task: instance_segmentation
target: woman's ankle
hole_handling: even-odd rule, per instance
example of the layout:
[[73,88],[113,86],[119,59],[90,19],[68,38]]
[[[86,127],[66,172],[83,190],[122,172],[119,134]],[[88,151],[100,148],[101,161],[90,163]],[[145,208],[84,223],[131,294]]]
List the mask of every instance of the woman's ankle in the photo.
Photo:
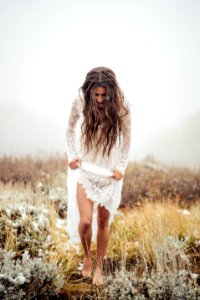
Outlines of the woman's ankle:
[[103,268],[103,261],[101,260],[97,260],[95,265],[95,269],[96,269],[99,270],[97,269],[102,270]]
[[92,265],[92,260],[91,255],[86,255],[88,256],[84,256],[83,261],[84,264],[85,262],[88,266],[88,264]]

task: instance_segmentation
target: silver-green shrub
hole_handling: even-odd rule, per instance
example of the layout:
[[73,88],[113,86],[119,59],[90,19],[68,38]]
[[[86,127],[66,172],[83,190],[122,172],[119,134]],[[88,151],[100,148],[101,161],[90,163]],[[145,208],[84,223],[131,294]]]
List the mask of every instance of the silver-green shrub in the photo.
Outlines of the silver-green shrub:
[[21,253],[27,249],[31,252],[31,256],[38,256],[38,250],[42,248],[44,250],[48,249],[50,244],[50,220],[49,222],[50,213],[47,208],[43,207],[35,207],[29,204],[19,205],[14,205],[11,203],[5,203],[0,210],[0,248],[4,248],[10,233],[12,234],[16,246]]
[[[193,300],[197,299],[200,300],[200,287],[195,280],[196,276],[191,272],[189,259],[185,253],[186,247],[186,242],[178,240],[172,237],[166,237],[161,243],[152,239],[152,251],[151,255],[152,265],[150,266],[148,262],[149,260],[149,253],[141,244],[140,249],[142,261],[137,263],[133,271],[122,270],[115,272],[114,276],[107,276],[105,283],[105,295],[107,299],[133,299],[137,300],[141,299],[164,300]],[[138,276],[136,270],[140,269],[139,263],[140,264],[144,263],[143,273]]]
[[61,274],[58,270],[58,265],[53,262],[48,263],[44,257],[38,257],[31,259],[28,253],[26,252],[23,254],[22,259],[15,259],[16,253],[12,252],[0,251],[0,299],[11,300],[29,299],[42,296],[44,300],[45,295],[47,300],[50,295],[57,295],[64,283],[64,280]]
[[107,276],[105,284],[106,284],[105,289],[105,295],[108,300],[118,299],[121,300],[126,300],[124,299],[130,300],[134,299],[137,300],[141,300],[146,299],[144,295],[140,292],[139,288],[140,288],[139,282],[134,272],[122,271],[117,271],[114,276]]

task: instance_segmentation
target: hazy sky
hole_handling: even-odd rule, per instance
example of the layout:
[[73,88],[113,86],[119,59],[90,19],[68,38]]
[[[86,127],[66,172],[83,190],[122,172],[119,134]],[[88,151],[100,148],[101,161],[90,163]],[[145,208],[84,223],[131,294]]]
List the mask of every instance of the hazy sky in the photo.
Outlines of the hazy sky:
[[[28,113],[33,112],[43,117],[51,119],[65,134],[66,120],[71,102],[78,93],[78,89],[82,84],[86,74],[91,68],[103,65],[113,69],[126,96],[133,105],[133,142],[135,151],[138,152],[143,142],[152,135],[175,127],[183,120],[194,112],[200,109],[200,93],[199,89],[200,67],[200,0],[152,0],[90,0],[54,0],[0,0],[0,103],[13,101],[21,105]],[[4,126],[0,119],[0,126]]]

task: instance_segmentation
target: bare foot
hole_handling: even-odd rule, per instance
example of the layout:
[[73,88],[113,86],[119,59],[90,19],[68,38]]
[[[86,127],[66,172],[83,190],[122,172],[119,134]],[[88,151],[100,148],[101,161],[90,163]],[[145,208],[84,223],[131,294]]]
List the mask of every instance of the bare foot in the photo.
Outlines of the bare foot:
[[81,271],[82,275],[84,278],[89,277],[91,277],[92,272],[92,268],[91,259],[89,258],[84,257],[82,270]]
[[103,284],[103,277],[101,268],[96,268],[94,274],[93,278],[93,282],[91,282],[97,286],[99,286]]

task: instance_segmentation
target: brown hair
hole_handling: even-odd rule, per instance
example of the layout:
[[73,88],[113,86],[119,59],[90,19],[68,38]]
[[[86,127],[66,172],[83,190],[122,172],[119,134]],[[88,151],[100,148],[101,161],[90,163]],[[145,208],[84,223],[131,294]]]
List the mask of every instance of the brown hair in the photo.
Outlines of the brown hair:
[[[122,126],[122,120],[124,116],[128,114],[128,110],[124,105],[124,97],[123,93],[120,88],[116,79],[115,73],[111,69],[104,67],[97,67],[88,72],[82,87],[81,87],[84,97],[84,105],[83,110],[84,120],[82,126],[82,142],[83,140],[87,151],[90,151],[94,146],[98,150],[102,144],[103,146],[103,156],[106,152],[109,155],[112,148],[116,141],[118,136],[121,136]],[[95,96],[94,91],[96,87],[104,87],[106,90],[105,117],[101,125],[102,130],[100,135],[98,138],[97,135],[98,125],[100,125],[100,117],[98,108],[95,100]]]

